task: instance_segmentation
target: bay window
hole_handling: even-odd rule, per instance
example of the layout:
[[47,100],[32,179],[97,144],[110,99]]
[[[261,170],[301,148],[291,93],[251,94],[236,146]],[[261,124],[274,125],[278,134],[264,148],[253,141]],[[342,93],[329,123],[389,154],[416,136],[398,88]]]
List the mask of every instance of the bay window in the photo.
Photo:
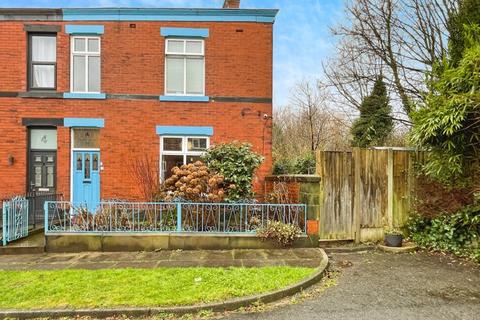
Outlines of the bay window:
[[181,165],[186,164],[193,163],[199,160],[209,146],[209,137],[203,137],[195,136],[191,137],[183,136],[164,136],[160,138],[161,140],[161,177],[162,181],[169,178],[172,175],[171,170],[176,166],[180,167]]
[[71,92],[80,93],[100,93],[101,86],[100,45],[100,37],[82,36],[73,36],[71,44]]
[[175,39],[167,38],[166,43],[165,81],[165,95],[203,96],[205,92],[204,88],[205,84],[205,76],[204,65],[205,61],[204,52],[204,41],[195,39]]

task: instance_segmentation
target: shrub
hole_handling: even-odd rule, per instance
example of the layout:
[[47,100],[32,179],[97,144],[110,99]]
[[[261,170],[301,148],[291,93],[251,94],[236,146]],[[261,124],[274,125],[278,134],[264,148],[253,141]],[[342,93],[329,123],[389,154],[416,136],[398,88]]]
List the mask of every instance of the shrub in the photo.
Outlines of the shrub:
[[171,201],[177,199],[183,199],[198,202],[220,202],[224,199],[226,192],[230,187],[229,185],[224,183],[224,179],[222,175],[211,172],[203,162],[198,161],[192,164],[183,165],[180,167],[175,167],[171,170],[173,174],[170,178],[166,179],[162,186],[159,198],[165,201]]
[[159,190],[159,170],[158,161],[151,157],[149,157],[147,152],[141,152],[137,157],[130,160],[129,168],[129,172],[132,178],[136,183],[136,185],[142,196],[144,201],[153,201],[155,197]]
[[446,186],[439,182],[440,181],[430,179],[424,175],[419,175],[416,180],[416,189],[414,207],[416,212],[421,212],[422,216],[429,218],[434,218],[443,214],[452,214],[456,212],[466,205],[470,205],[474,203],[474,194],[465,188],[455,188],[451,186]]
[[480,96],[479,88],[480,84],[480,27],[473,25],[466,29],[465,50],[462,57],[457,66],[444,62],[435,68],[432,75],[433,81],[429,82],[430,92],[426,97],[426,103],[411,114],[413,125],[411,133],[412,144],[431,152],[423,169],[425,174],[447,185],[464,185],[468,180],[470,167],[478,161],[478,155],[480,151],[480,127],[479,122],[480,110],[479,106]]
[[273,174],[279,175],[284,174],[313,174],[315,170],[316,164],[316,159],[314,153],[308,153],[293,159],[284,158],[282,159],[276,160],[273,166]]
[[313,174],[315,171],[316,163],[316,159],[314,154],[312,153],[308,153],[296,159],[294,166],[295,174]]
[[280,221],[273,221],[269,220],[266,227],[257,229],[257,236],[264,240],[271,239],[276,241],[283,246],[289,246],[293,244],[297,237],[301,234],[301,230],[298,226],[291,224],[286,224]]
[[371,94],[364,98],[359,108],[360,116],[353,122],[351,130],[352,140],[352,146],[359,147],[366,147],[384,145],[393,130],[393,121],[391,115],[391,107],[389,104],[389,99],[386,86],[383,80],[383,76],[379,76],[375,82]]
[[280,175],[289,174],[293,173],[293,167],[292,160],[290,159],[279,159],[274,162],[272,172],[275,175]]
[[410,218],[407,226],[410,238],[421,247],[444,252],[450,252],[459,256],[468,257],[480,262],[479,232],[480,220],[480,205],[477,204],[464,207],[453,214],[443,214],[433,218],[428,218],[420,215],[416,215]]
[[215,145],[208,149],[206,153],[202,158],[209,169],[223,177],[226,184],[230,186],[225,196],[225,201],[237,201],[254,197],[253,196],[252,183],[255,170],[259,167],[264,158],[252,151],[250,144],[234,142]]
[[403,237],[403,233],[401,229],[393,227],[385,227],[384,230],[384,234],[387,235],[402,235]]

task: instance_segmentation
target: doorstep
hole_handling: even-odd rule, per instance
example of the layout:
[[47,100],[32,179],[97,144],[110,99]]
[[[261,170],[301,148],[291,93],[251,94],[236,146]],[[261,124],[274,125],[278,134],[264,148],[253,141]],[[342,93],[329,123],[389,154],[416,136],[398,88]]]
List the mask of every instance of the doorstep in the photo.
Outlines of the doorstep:
[[4,246],[0,246],[0,254],[10,255],[21,254],[37,254],[45,252],[45,237],[43,233],[43,229],[37,229],[32,232],[26,237],[12,242]]

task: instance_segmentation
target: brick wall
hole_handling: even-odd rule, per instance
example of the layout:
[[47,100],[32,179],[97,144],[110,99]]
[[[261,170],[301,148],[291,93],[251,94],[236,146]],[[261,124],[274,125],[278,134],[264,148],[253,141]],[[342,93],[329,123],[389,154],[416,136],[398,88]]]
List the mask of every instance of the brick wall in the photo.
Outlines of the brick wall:
[[265,177],[265,184],[264,186],[266,198],[270,201],[278,201],[282,203],[300,203],[306,205],[307,229],[307,234],[319,236],[319,224],[321,203],[320,202],[321,198],[320,177],[317,175],[270,175]]
[[[159,138],[155,132],[155,125],[178,125],[213,126],[215,132],[210,142],[247,141],[253,144],[255,151],[265,156],[266,160],[258,171],[254,188],[261,193],[263,189],[264,178],[271,170],[271,120],[263,120],[263,114],[272,115],[272,103],[218,102],[199,103],[185,102],[162,102],[155,100],[122,100],[118,99],[96,100],[50,99],[0,97],[0,197],[24,193],[26,189],[27,151],[27,128],[22,125],[22,118],[60,118],[69,117],[92,118],[105,118],[105,127],[101,129],[101,154],[104,170],[101,174],[101,198],[139,199],[139,191],[129,172],[129,164],[142,152],[159,162]],[[272,98],[272,24],[242,23],[134,22],[137,28],[130,28],[130,22],[96,22],[91,24],[103,24],[106,30],[102,38],[102,93],[162,95],[164,91],[164,39],[160,34],[160,26],[209,28],[210,35],[205,41],[206,81],[206,96],[217,96],[263,98]],[[23,30],[24,23],[34,22],[0,22],[0,92],[25,92],[27,87],[27,34]],[[63,193],[68,199],[70,190],[70,128],[58,127],[57,191]],[[57,92],[68,92],[70,75],[69,37],[62,29],[57,38]],[[8,165],[8,158],[11,154],[16,159],[13,165]],[[49,22],[48,24],[68,24],[64,22]],[[242,110],[250,110],[242,116]]]
[[271,196],[275,197],[277,194],[281,196],[286,199],[288,203],[300,203],[300,189],[301,183],[293,178],[289,179],[276,176],[269,176],[265,181],[265,192],[266,197]]
[[[160,35],[160,27],[192,27],[209,29],[209,37],[205,39],[206,94],[212,96],[253,97],[272,98],[272,24],[231,22],[233,23],[215,22],[111,22],[96,21],[76,23],[77,24],[100,24],[105,26],[105,33],[101,36],[102,54],[102,91],[110,93],[144,94],[161,95],[164,91],[164,64],[165,38]],[[23,29],[25,23],[38,24],[38,22],[18,21],[0,22],[0,40],[2,44],[0,48],[0,91],[25,91],[27,87],[26,75],[27,57],[27,34]],[[58,91],[69,91],[70,47],[70,36],[62,31],[57,36],[57,79]],[[47,24],[76,24],[63,22],[50,22]],[[130,28],[131,23],[135,24],[136,28]]]

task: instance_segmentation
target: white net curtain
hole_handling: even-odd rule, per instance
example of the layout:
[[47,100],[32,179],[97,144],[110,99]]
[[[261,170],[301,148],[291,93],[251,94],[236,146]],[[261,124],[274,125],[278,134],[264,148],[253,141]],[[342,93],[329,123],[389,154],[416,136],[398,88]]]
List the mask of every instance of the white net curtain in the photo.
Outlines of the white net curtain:
[[55,74],[56,52],[56,37],[50,36],[32,36],[32,86],[35,88],[55,88]]

